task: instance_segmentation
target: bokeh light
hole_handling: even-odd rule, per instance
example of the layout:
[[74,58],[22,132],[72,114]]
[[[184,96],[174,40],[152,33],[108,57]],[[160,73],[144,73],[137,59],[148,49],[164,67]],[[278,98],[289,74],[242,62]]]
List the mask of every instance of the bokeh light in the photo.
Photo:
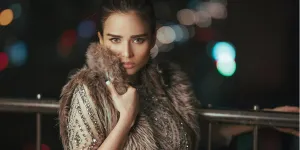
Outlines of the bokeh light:
[[157,45],[155,43],[155,46],[151,49],[150,53],[151,55],[152,60],[153,59],[158,55],[159,49]]
[[176,37],[175,31],[169,26],[164,26],[160,27],[157,31],[157,38],[160,42],[164,44],[168,44],[174,42],[174,41]]
[[207,12],[211,15],[212,18],[219,19],[225,19],[227,16],[227,10],[225,5],[221,3],[215,2],[211,2],[206,5],[207,9],[206,7]]
[[8,55],[4,52],[0,52],[0,71],[2,71],[7,68],[9,60]]
[[212,57],[216,60],[220,60],[223,56],[227,57],[227,56],[232,58],[234,60],[236,56],[235,48],[229,43],[227,42],[218,42],[213,46],[212,51]]
[[64,31],[62,35],[58,44],[58,54],[61,54],[59,55],[65,57],[67,56],[71,53],[72,49],[72,48],[76,42],[77,38],[77,34],[75,30],[72,29]]
[[71,30],[67,30],[62,34],[61,39],[62,46],[67,47],[72,47],[75,43],[77,38],[77,34],[75,30],[69,29]]
[[231,76],[235,73],[236,69],[236,64],[235,60],[236,54],[235,49],[230,43],[226,42],[217,42],[212,48],[212,56],[215,61],[216,59],[217,70],[220,71],[218,72],[224,76]]
[[176,36],[175,39],[176,42],[183,42],[188,40],[189,38],[189,34],[188,30],[185,26],[181,25],[171,25],[173,26],[169,26],[174,30]]
[[180,23],[184,25],[193,25],[195,22],[195,17],[196,19],[195,12],[193,10],[189,9],[183,9],[177,12],[177,18]]
[[223,58],[227,58],[225,59],[221,59],[217,61],[217,69],[221,75],[226,76],[231,76],[235,73],[236,69],[236,63],[233,59],[226,59],[229,58],[231,57],[225,57]]
[[23,41],[19,41],[14,43],[13,44],[8,47],[7,46],[6,52],[8,55],[9,59],[9,63],[11,63],[13,65],[18,67],[24,65],[27,60],[28,55],[27,48],[26,44]]
[[20,17],[22,13],[22,9],[21,4],[17,3],[16,4],[12,4],[10,7],[10,8],[13,12],[13,16],[14,14],[13,19],[16,19]]
[[78,35],[81,37],[85,38],[89,38],[93,36],[95,33],[96,35],[96,25],[94,21],[89,20],[85,20],[81,22],[78,27]]
[[196,17],[195,22],[198,27],[209,27],[211,25],[212,19],[210,15],[207,11],[201,10],[200,10],[196,12],[195,15]]
[[12,21],[14,17],[13,11],[10,9],[7,9],[3,10],[0,14],[0,25],[5,26],[9,25]]
[[189,38],[193,38],[195,36],[196,32],[195,31],[195,27],[193,26],[189,26],[187,27],[186,27],[188,31],[189,35]]

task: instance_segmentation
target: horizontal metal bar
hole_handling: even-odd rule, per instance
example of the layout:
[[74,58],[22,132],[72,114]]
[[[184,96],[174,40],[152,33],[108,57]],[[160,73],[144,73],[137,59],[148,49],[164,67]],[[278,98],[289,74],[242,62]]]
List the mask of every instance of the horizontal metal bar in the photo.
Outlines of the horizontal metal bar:
[[206,109],[200,109],[200,114],[210,121],[214,122],[231,123],[238,124],[257,125],[261,125],[279,127],[284,127],[299,128],[299,113],[285,113],[281,112],[261,111],[246,111],[228,110]]
[[[260,111],[246,111],[230,110],[208,109],[200,109],[199,112],[206,119],[213,122],[231,123],[235,124],[254,125],[261,125],[279,127],[286,127],[299,128],[299,113],[284,113],[280,112]],[[17,112],[30,113],[35,112],[46,113],[50,113],[54,114],[58,112],[59,105],[57,100],[41,100],[19,99],[8,99],[0,98],[0,111],[9,112]]]
[[37,112],[44,113],[57,113],[59,106],[58,101],[52,100],[43,100],[17,99],[6,99],[0,98],[0,111],[10,112],[14,112],[33,113]]

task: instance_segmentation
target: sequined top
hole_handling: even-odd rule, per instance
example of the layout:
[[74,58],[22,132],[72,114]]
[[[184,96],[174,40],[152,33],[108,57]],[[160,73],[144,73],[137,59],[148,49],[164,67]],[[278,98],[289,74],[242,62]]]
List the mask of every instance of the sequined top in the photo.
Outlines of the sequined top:
[[[99,127],[101,124],[101,120],[97,114],[99,113],[97,107],[92,100],[89,94],[88,88],[84,85],[78,86],[74,92],[69,112],[67,129],[68,131],[68,147],[70,150],[79,149],[95,149],[99,148],[102,142],[103,137],[99,131]],[[177,149],[183,150],[184,149],[190,149],[191,145],[191,138],[188,133],[185,127],[185,122],[181,120],[178,114],[174,113],[171,108],[166,106],[164,102],[159,100],[155,97],[148,96],[144,93],[142,88],[138,88],[138,92],[140,97],[141,108],[140,113],[146,116],[149,121],[155,135],[159,140],[156,141],[159,148],[158,149],[170,150]]]

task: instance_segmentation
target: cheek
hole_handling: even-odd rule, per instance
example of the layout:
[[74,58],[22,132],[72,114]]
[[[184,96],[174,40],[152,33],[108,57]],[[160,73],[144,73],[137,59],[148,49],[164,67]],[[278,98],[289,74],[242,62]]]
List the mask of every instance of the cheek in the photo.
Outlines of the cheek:
[[150,46],[146,45],[148,46],[144,46],[137,49],[136,50],[135,56],[137,60],[138,59],[140,61],[145,61],[143,60],[147,61],[147,59],[150,55]]

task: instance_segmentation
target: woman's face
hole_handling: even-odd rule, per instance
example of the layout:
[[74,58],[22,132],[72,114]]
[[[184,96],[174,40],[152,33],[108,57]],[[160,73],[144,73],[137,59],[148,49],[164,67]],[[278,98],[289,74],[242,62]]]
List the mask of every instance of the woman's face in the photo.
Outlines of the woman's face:
[[126,70],[128,75],[133,75],[141,69],[147,62],[150,56],[150,50],[154,45],[153,38],[155,38],[150,31],[149,25],[134,12],[125,13],[114,13],[110,15],[104,23],[103,28],[102,43],[111,49],[115,53],[117,54],[123,64],[123,66]]

